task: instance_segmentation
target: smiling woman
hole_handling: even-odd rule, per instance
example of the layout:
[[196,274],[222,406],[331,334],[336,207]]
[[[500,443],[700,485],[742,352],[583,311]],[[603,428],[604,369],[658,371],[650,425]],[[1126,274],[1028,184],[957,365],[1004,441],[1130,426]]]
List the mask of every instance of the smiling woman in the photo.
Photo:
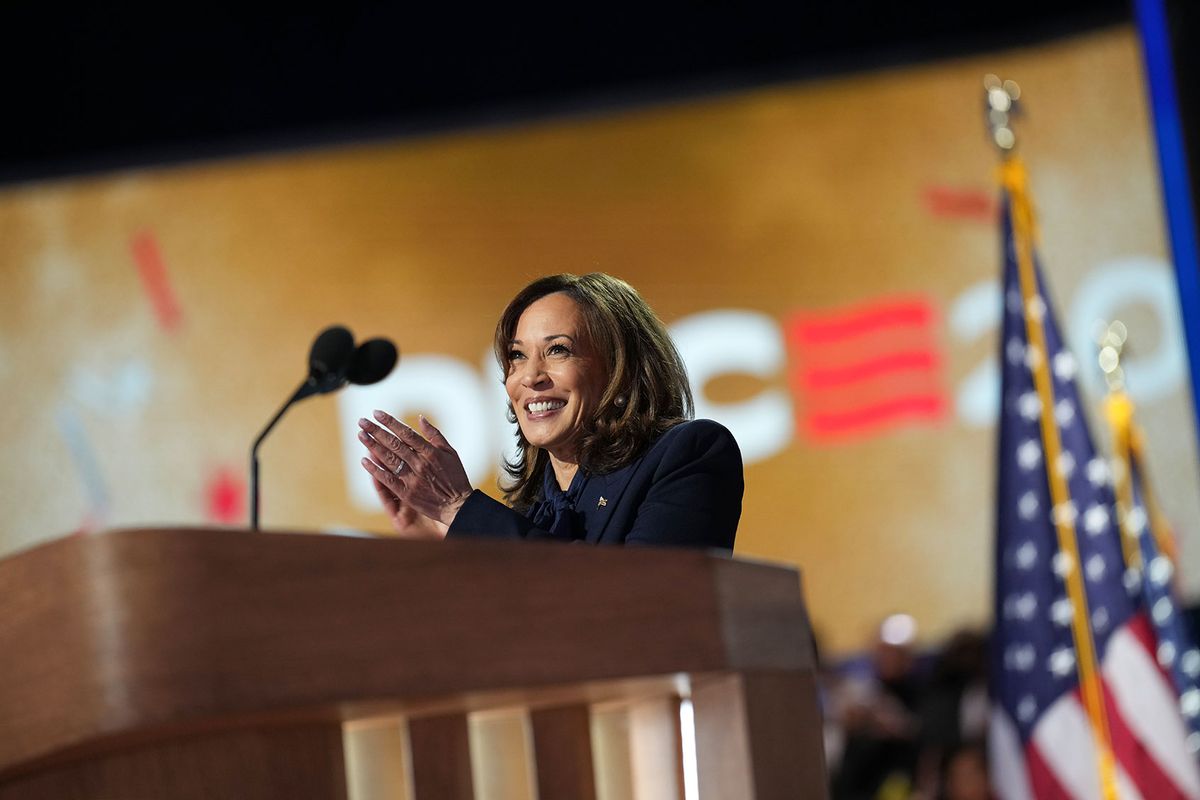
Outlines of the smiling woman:
[[692,399],[683,363],[663,324],[630,284],[603,273],[554,275],[532,282],[509,303],[497,326],[494,345],[508,395],[510,419],[518,424],[519,456],[507,466],[506,506],[471,487],[457,454],[443,436],[422,417],[420,434],[382,411],[375,412],[376,421],[361,420],[359,437],[370,453],[362,461],[397,532],[412,539],[470,535],[733,548],[743,493],[742,458],[729,430],[710,420],[692,420]]

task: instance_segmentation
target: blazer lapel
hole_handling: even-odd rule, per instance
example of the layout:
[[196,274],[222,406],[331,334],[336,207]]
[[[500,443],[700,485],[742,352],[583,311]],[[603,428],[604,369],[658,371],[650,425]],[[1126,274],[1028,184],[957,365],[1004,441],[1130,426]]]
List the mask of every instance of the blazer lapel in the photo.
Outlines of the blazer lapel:
[[587,532],[586,541],[593,544],[599,541],[614,513],[618,503],[628,484],[636,468],[641,462],[640,458],[629,465],[606,475],[591,475],[576,507],[584,517]]

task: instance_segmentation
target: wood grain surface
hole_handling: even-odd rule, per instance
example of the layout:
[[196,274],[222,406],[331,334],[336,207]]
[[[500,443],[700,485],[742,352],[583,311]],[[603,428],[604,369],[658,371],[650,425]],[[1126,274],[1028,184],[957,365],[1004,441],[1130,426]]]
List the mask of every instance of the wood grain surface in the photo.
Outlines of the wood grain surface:
[[411,753],[413,793],[415,800],[475,800],[467,716],[463,714],[438,715],[411,720],[408,727]]
[[589,707],[584,705],[541,709],[530,713],[530,720],[536,763],[538,800],[595,800],[596,793]]
[[301,726],[273,727],[263,730],[240,730],[179,738],[72,763],[10,781],[0,781],[0,800],[117,800],[167,797],[171,800],[276,800],[280,798],[304,798],[308,800],[347,800],[341,726],[333,723]]
[[[491,693],[509,693],[509,700],[546,690],[560,702],[593,702],[627,678],[749,669],[809,670],[812,655],[795,571],[691,551],[595,549],[553,544],[490,542],[415,543],[322,536],[182,529],[121,531],[58,540],[0,562],[0,596],[6,597],[6,613],[0,620],[0,652],[18,654],[0,661],[0,779],[74,759],[178,736],[244,727],[353,719],[367,715],[481,707]],[[772,624],[730,632],[729,620],[740,616],[771,618]]]

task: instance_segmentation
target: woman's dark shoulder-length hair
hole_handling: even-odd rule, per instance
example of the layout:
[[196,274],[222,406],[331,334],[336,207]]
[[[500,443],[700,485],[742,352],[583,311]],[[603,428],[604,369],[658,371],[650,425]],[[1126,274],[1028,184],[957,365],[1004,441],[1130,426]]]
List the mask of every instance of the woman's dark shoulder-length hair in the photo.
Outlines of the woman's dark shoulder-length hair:
[[[504,376],[508,376],[511,344],[521,315],[534,301],[560,291],[575,301],[581,310],[589,348],[601,362],[608,379],[592,417],[584,420],[579,450],[580,466],[590,472],[604,474],[629,464],[666,430],[693,416],[693,401],[685,366],[663,323],[632,286],[620,279],[600,272],[585,275],[561,274],[540,278],[529,284],[507,305],[496,327],[493,349]],[[504,488],[505,498],[513,507],[524,510],[539,499],[548,453],[530,444],[518,429],[519,455],[505,467],[511,481]],[[509,420],[516,422],[514,409],[509,408]]]

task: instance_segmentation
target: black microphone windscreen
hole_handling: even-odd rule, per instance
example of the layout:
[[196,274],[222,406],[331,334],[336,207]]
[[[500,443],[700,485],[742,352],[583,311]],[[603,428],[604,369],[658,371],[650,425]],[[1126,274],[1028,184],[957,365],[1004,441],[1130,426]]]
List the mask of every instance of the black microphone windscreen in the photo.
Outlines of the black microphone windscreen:
[[350,382],[359,385],[367,385],[375,383],[383,379],[391,372],[398,360],[398,352],[396,346],[389,340],[382,338],[375,338],[362,343],[355,352],[347,376]]
[[353,335],[347,328],[340,326],[331,326],[320,333],[312,345],[309,358],[309,375],[319,380],[331,375],[344,372],[352,359],[355,352]]

